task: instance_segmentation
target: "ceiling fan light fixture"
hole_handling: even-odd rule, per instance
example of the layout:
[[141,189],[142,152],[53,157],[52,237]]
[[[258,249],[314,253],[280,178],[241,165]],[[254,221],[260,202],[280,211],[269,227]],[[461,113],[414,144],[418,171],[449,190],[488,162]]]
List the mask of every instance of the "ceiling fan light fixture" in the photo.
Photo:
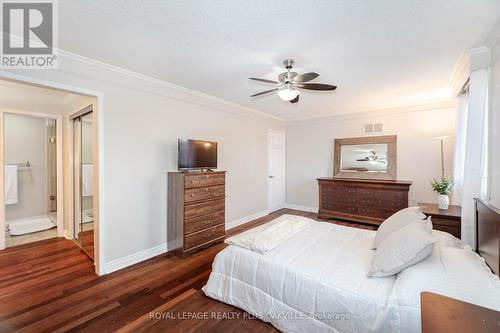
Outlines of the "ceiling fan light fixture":
[[292,104],[298,103],[300,95],[299,91],[303,90],[324,91],[334,91],[337,87],[333,85],[317,83],[308,83],[318,77],[320,74],[313,72],[303,73],[301,74],[291,71],[295,62],[291,59],[286,59],[283,63],[287,71],[278,75],[278,81],[252,77],[248,78],[251,80],[275,85],[275,88],[253,94],[249,97],[255,97],[276,92],[279,97],[284,101],[288,101]]
[[290,101],[294,99],[299,95],[299,90],[287,87],[278,91],[277,93],[280,98],[285,101]]

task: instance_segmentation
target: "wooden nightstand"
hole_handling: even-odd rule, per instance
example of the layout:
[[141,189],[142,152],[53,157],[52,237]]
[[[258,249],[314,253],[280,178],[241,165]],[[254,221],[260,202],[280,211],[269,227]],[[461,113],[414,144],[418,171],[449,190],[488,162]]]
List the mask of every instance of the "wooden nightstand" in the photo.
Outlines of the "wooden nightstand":
[[434,229],[450,233],[451,234],[460,239],[461,237],[461,206],[456,206],[450,205],[448,209],[446,210],[439,209],[437,204],[429,203],[417,203],[418,206],[422,207],[423,213],[427,216],[431,216],[432,221]]
[[421,292],[421,315],[422,333],[446,333],[450,332],[457,333],[495,333],[500,332],[500,312],[433,293],[429,292]]

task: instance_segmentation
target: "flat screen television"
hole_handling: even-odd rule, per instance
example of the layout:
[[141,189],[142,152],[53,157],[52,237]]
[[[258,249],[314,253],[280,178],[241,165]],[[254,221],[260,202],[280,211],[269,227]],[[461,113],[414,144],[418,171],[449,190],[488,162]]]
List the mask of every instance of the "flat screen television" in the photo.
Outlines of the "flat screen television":
[[217,169],[217,142],[187,139],[183,138],[178,138],[178,170],[205,169]]

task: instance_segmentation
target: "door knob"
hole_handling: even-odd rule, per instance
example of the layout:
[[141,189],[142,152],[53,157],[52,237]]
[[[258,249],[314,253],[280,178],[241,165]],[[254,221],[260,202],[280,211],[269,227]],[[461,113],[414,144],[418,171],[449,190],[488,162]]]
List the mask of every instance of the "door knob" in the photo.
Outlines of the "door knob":
[[270,179],[275,178],[275,176],[270,175],[269,177]]

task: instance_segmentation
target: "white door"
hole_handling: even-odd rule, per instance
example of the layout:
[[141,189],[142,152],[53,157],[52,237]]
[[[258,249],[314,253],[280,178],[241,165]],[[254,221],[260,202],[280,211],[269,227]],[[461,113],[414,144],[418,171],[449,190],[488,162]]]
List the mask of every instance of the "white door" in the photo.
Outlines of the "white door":
[[285,180],[285,133],[283,132],[273,130],[269,130],[268,133],[268,210],[271,212],[284,208],[286,195]]

